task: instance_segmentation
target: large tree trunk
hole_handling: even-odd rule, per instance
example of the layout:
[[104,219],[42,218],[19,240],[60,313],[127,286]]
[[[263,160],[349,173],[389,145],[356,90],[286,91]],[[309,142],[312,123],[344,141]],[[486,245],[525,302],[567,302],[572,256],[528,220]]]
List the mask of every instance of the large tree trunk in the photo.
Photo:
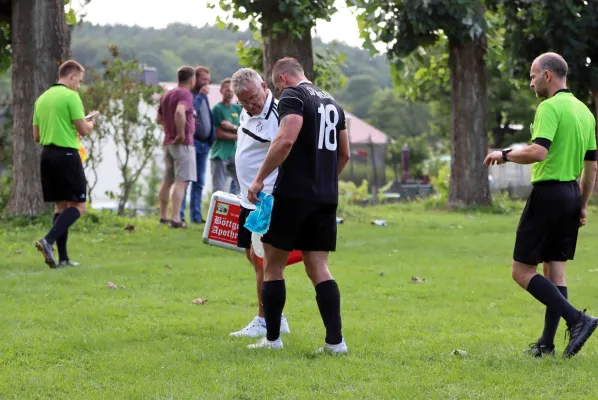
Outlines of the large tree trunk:
[[57,80],[58,66],[70,56],[70,36],[65,20],[63,0],[12,0],[12,41],[13,71],[12,78],[13,112],[13,188],[7,211],[12,215],[37,215],[43,210],[44,206],[41,190],[39,160],[40,147],[33,141],[32,132],[33,105],[37,98]]
[[286,32],[279,32],[273,35],[271,27],[273,23],[280,20],[280,15],[262,15],[262,37],[264,42],[263,61],[263,69],[268,86],[274,94],[276,91],[272,83],[272,69],[275,63],[280,59],[286,57],[292,57],[297,59],[303,67],[306,77],[311,80],[315,80],[311,30],[306,31],[300,39],[294,37]]
[[[595,113],[596,122],[597,124],[596,131],[597,137],[598,135],[598,91],[593,91],[592,93],[593,101],[594,99]],[[598,175],[594,186],[594,197],[595,195],[598,199]]]
[[484,59],[486,48],[486,39],[484,35],[460,45],[449,39],[449,61],[451,77],[451,102],[452,106],[451,147],[451,168],[449,198],[449,206],[457,207],[481,204],[491,204],[491,197],[488,179],[488,170],[483,164],[488,147],[487,128],[487,84],[486,67]]

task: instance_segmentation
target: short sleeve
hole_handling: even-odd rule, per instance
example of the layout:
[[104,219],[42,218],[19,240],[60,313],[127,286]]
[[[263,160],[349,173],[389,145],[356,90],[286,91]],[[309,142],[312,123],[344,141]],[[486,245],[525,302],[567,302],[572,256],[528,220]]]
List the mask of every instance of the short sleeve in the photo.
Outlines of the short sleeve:
[[553,141],[558,127],[558,116],[554,106],[549,103],[545,102],[540,104],[537,110],[532,127],[532,141],[541,138]]
[[338,127],[339,131],[346,130],[346,119],[345,114],[343,109],[339,105],[340,113],[340,118],[339,125]]
[[588,150],[597,150],[597,145],[596,126],[595,119],[591,120],[593,121],[592,130],[590,136],[590,140],[588,146]]
[[303,93],[298,89],[294,87],[284,89],[281,95],[278,104],[278,108],[280,120],[281,120],[286,116],[292,114],[303,116],[303,114],[305,99]]
[[33,117],[33,126],[39,126],[39,119],[37,111],[37,107],[35,106],[38,104],[34,104]]
[[74,92],[69,96],[68,105],[70,115],[72,120],[80,120],[85,118],[85,113],[83,104],[80,97],[78,93]]
[[224,116],[221,108],[218,104],[213,107],[212,111],[214,119],[214,126],[219,128],[224,119]]
[[186,94],[185,92],[180,101],[180,102],[184,104],[187,112],[188,111],[193,110],[193,97],[190,91],[189,90]]

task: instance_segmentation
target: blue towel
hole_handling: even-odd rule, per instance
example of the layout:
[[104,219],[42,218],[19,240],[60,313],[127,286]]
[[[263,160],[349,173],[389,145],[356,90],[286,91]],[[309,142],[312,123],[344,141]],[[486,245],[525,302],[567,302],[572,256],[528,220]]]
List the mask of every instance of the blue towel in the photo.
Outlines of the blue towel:
[[256,209],[250,212],[244,225],[249,231],[262,235],[268,231],[270,223],[274,199],[272,195],[267,195],[262,192],[258,192],[258,201],[256,205]]

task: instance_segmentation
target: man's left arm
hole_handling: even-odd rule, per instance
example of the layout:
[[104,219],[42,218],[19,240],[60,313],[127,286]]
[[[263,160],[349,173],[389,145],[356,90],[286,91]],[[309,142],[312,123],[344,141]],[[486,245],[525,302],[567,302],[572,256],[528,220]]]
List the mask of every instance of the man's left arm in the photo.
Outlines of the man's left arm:
[[266,157],[256,177],[255,181],[262,182],[284,162],[290,153],[293,146],[297,139],[303,123],[303,117],[296,114],[288,114],[280,122],[280,126],[277,134],[269,149]]
[[532,144],[524,148],[511,151],[505,154],[506,160],[503,157],[503,151],[496,151],[489,154],[484,161],[484,165],[502,164],[508,161],[520,164],[530,164],[543,161],[547,157],[549,149],[554,138],[558,125],[558,118],[553,106],[548,103],[541,103],[537,110],[534,122],[532,126]]

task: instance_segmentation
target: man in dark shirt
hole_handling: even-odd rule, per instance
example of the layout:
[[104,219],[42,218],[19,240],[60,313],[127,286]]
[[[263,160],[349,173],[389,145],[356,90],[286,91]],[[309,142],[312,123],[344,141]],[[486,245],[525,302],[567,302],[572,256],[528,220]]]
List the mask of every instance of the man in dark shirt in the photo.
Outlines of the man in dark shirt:
[[303,69],[299,62],[292,58],[283,58],[275,64],[272,74],[273,83],[281,94],[278,107],[280,122],[279,130],[254,181],[248,190],[248,200],[255,203],[259,192],[264,189],[264,180],[279,167],[278,177],[273,190],[274,203],[269,230],[263,237],[265,271],[262,299],[268,335],[250,348],[282,348],[280,337],[280,320],[286,298],[286,290],[283,273],[289,252],[295,249],[302,251],[307,274],[314,284],[318,306],[326,329],[325,345],[316,352],[347,353],[347,347],[342,335],[340,309],[340,293],[336,282],[328,271],[328,254],[336,249],[336,213],[338,202],[338,177],[349,160],[349,144],[344,112],[331,95],[315,86],[305,77]]
[[[193,97],[190,91],[195,85],[195,70],[191,67],[181,67],[178,71],[178,86],[164,94],[160,102],[158,113],[158,123],[164,127],[165,134],[164,139],[164,160],[165,168],[163,181],[159,191],[161,223],[169,223],[171,228],[186,228],[185,224],[180,219],[180,210],[183,197],[188,183],[196,180],[196,163],[194,142],[193,136],[195,129],[193,102]],[[167,217],[170,195],[173,185],[172,196],[172,218],[169,222]]]

